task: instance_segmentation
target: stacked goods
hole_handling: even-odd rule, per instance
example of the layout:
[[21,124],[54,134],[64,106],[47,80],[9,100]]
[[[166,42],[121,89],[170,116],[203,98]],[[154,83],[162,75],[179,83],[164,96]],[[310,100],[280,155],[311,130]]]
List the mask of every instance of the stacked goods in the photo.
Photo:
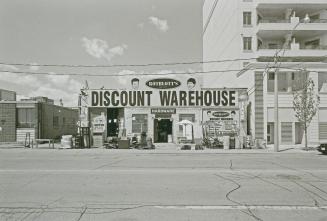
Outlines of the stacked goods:
[[67,149],[68,148],[72,148],[72,135],[63,135],[61,141],[61,148]]

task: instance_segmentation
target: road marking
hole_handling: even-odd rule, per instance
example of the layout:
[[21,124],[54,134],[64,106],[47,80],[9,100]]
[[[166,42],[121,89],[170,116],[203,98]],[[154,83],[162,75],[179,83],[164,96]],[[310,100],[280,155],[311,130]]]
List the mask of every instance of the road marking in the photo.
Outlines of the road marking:
[[193,205],[189,205],[187,206],[154,206],[154,208],[163,209],[172,209],[189,210],[187,209],[196,210],[249,210],[247,209],[254,210],[284,210],[282,211],[289,210],[323,210],[327,209],[327,206],[298,206],[294,205],[294,206],[280,205],[276,205],[276,206],[272,205],[268,206],[262,205],[257,205],[253,206],[249,205],[250,206],[240,205],[231,205],[211,206],[200,206],[196,205],[192,206]]
[[217,173],[230,173],[241,174],[245,172],[252,173],[263,173],[294,174],[300,174],[304,173],[313,172],[316,174],[323,174],[327,173],[327,169],[303,170],[294,171],[286,169],[233,169],[235,170],[217,168],[213,167],[205,167],[201,168],[201,167],[196,168],[188,167],[137,167],[133,168],[113,167],[108,166],[108,169],[102,169],[104,168],[98,169],[0,169],[0,174],[13,173],[50,173],[54,174],[61,173],[74,174],[93,173],[91,174],[99,173],[103,173],[138,172],[170,172],[176,173],[187,172],[192,173],[197,172],[201,172],[201,173],[205,172],[210,173],[214,172]]

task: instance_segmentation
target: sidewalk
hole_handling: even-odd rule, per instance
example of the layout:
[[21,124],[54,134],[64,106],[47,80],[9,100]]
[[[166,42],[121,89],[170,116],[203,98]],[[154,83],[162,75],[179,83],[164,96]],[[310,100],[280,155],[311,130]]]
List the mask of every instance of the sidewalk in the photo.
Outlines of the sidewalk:
[[[312,153],[318,150],[313,149],[307,150],[309,151],[304,150],[302,145],[281,145],[278,152],[274,151],[274,145],[267,145],[267,148],[263,149],[209,149],[205,148],[202,150],[195,150],[195,144],[191,145],[192,149],[190,150],[181,150],[182,144],[163,143],[155,144],[155,149],[113,149],[97,148],[77,149],[79,150],[84,151],[101,150],[110,152],[129,152],[133,153],[133,152],[137,153],[141,152],[148,153],[235,153],[250,153],[248,154],[255,153]],[[24,145],[17,143],[0,143],[0,149],[10,149],[25,148]],[[45,143],[43,144],[39,144],[37,149],[48,149],[52,150],[52,148],[49,148],[49,144]],[[58,150],[59,149],[63,149],[60,143],[54,143],[54,149]],[[33,149],[36,149],[35,144]]]

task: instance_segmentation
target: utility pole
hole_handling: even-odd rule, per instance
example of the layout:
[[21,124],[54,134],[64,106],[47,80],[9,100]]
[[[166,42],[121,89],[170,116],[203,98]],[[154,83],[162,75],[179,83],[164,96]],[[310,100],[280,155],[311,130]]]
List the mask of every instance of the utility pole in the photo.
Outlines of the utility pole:
[[[274,76],[274,123],[274,151],[277,152],[279,151],[279,115],[278,96],[278,68],[276,65]],[[278,54],[276,54],[274,58],[274,64],[277,65],[278,60],[277,58]]]
[[[274,151],[277,152],[279,151],[279,116],[278,91],[278,76],[279,68],[281,64],[281,56],[280,59],[278,53],[282,51],[281,50],[275,54],[274,59],[275,72],[274,75]],[[298,26],[300,25],[301,21],[299,20],[295,26],[293,28],[290,33],[290,37],[291,39],[286,42],[283,46],[282,49],[283,53],[282,56],[284,56],[284,53],[286,49],[289,45],[293,35],[293,33]],[[302,21],[306,24],[310,22],[310,18],[308,14],[306,14],[304,19]],[[289,48],[292,49],[292,47]]]

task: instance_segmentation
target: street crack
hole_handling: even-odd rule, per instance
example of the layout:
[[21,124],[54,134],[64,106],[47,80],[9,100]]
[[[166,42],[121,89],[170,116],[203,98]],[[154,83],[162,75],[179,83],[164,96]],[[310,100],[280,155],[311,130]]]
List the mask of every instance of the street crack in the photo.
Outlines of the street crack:
[[242,185],[232,179],[227,178],[223,176],[217,174],[213,174],[216,176],[224,180],[231,182],[237,186],[231,190],[225,195],[226,199],[240,206],[244,206],[248,209],[245,211],[240,211],[243,213],[248,215],[258,221],[263,221],[262,219],[255,215],[251,209],[250,210],[249,205],[241,203],[241,202],[231,199],[230,195],[234,192],[240,189]]

